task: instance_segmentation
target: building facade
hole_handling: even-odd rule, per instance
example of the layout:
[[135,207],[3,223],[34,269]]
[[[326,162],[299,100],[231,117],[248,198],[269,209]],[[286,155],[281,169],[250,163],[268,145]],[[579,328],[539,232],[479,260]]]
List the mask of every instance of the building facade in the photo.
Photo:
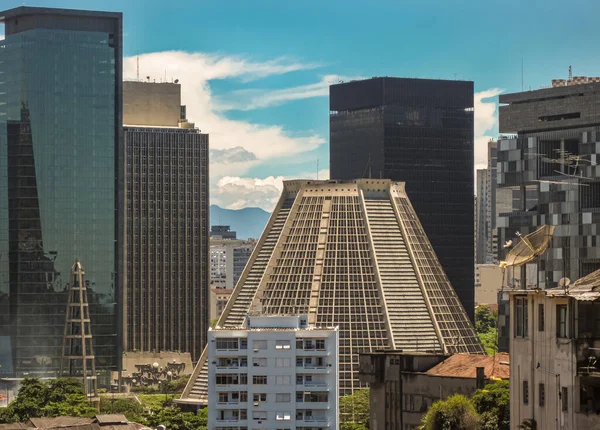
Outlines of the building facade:
[[[162,126],[129,123],[145,117],[137,115],[125,115],[124,135],[126,158],[125,174],[126,218],[126,281],[123,297],[124,351],[178,351],[191,353],[193,361],[197,360],[206,343],[206,333],[209,326],[209,309],[208,134],[203,134],[184,118],[179,118],[177,127],[171,126],[172,122]],[[178,100],[179,84],[159,83],[124,82],[126,104],[137,106],[139,98],[156,105],[165,100],[165,93]],[[184,111],[167,100],[165,106],[179,114]],[[164,106],[161,113],[168,119],[172,117]],[[165,90],[165,86],[173,86],[176,90]]]
[[474,315],[474,272],[473,263],[474,249],[473,212],[474,179],[473,82],[380,77],[330,86],[330,175],[332,179],[385,178],[406,183],[407,192],[434,250],[471,320]]
[[76,258],[85,265],[89,306],[94,345],[96,368],[101,372],[117,368],[120,344],[119,295],[122,290],[122,207],[122,114],[122,15],[118,13],[23,7],[0,12],[0,23],[4,24],[5,34],[0,53],[0,184],[5,193],[0,195],[0,350],[0,373],[18,376],[54,376],[59,369],[70,269]]
[[544,288],[555,288],[562,278],[577,279],[600,268],[600,249],[598,243],[600,197],[600,168],[598,157],[600,150],[600,82],[582,83],[574,80],[567,85],[513,94],[504,94],[500,96],[499,128],[502,133],[518,133],[501,137],[499,144],[497,174],[498,186],[519,193],[518,208],[500,214],[498,221],[500,243],[510,240],[516,240],[517,231],[524,235],[545,224],[556,225],[555,234],[548,250],[540,259],[533,276],[522,282],[521,289],[528,285],[535,285]]
[[208,426],[209,430],[235,430],[251,428],[272,429],[288,428],[303,429],[338,429],[338,381],[338,352],[339,332],[337,328],[321,328],[308,325],[308,316],[248,316],[244,327],[210,329],[208,336],[208,391]]
[[526,419],[536,420],[537,428],[548,429],[558,428],[567,430],[584,429],[600,429],[600,368],[599,364],[600,340],[599,320],[600,310],[600,272],[596,271],[577,282],[567,290],[561,288],[542,290],[510,290],[510,308],[511,320],[510,347],[511,369],[510,392],[511,428],[515,428]]
[[[401,183],[384,180],[359,179],[344,181],[286,181],[279,201],[218,323],[225,328],[243,326],[246,314],[255,312],[265,315],[308,315],[309,323],[318,326],[338,326],[340,331],[340,394],[344,395],[365,387],[358,378],[358,354],[380,349],[401,349],[407,351],[450,353],[461,352],[478,354],[484,351],[461,303],[442,269]],[[205,405],[207,393],[206,378],[209,362],[204,352],[182,396],[181,403]]]
[[471,397],[478,388],[483,388],[485,384],[500,379],[508,379],[510,371],[508,354],[499,353],[494,356],[462,354],[447,355],[393,351],[380,351],[360,355],[360,377],[370,387],[370,413],[369,428],[373,430],[416,430],[422,427],[422,419],[433,403],[456,394],[461,394]]

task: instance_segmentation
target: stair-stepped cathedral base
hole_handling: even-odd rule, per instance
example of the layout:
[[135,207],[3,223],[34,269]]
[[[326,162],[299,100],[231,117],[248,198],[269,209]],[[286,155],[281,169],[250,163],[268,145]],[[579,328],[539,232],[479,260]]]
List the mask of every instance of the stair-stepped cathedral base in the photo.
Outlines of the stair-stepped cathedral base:
[[[310,324],[321,326],[339,326],[340,395],[348,394],[363,386],[358,380],[358,353],[390,348],[407,352],[466,353],[485,354],[484,350],[460,302],[438,260],[406,194],[404,184],[388,180],[360,179],[329,181],[285,181],[282,195],[218,323],[219,327],[242,327],[246,313],[270,315],[308,315]],[[206,405],[208,364],[205,349],[179,402],[200,405]]]

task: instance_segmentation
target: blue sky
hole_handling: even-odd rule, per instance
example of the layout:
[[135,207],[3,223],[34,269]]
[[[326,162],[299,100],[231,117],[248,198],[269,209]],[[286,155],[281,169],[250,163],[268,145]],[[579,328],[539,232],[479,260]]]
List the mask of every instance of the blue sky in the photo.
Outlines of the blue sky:
[[[328,83],[343,79],[377,76],[400,76],[474,80],[476,92],[476,163],[485,164],[485,141],[497,134],[495,102],[499,91],[519,91],[521,87],[521,58],[524,63],[524,87],[534,89],[550,84],[551,78],[565,78],[571,64],[575,75],[600,75],[598,18],[600,11],[599,1],[507,0],[408,1],[404,0],[337,1],[237,0],[214,1],[102,0],[40,0],[26,5],[123,11],[124,17],[125,76],[135,78],[135,56],[140,56],[140,74],[155,79],[180,79],[190,119],[211,136],[211,201],[232,208],[259,206],[269,210],[277,199],[283,178],[316,176],[318,158],[321,179],[328,175]],[[19,6],[23,1],[3,0],[3,7]]]

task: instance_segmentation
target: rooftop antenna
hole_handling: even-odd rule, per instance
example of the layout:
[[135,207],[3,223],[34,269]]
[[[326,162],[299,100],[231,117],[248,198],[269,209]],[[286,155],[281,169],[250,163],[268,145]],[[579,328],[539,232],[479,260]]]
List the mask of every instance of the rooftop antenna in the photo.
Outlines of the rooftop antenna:
[[137,56],[137,80],[139,83],[139,56]]
[[572,80],[572,67],[573,66],[569,65],[568,73],[568,77],[569,81]]
[[97,380],[92,335],[90,324],[90,317],[85,276],[83,268],[80,262],[76,260],[72,267],[71,271],[65,322],[62,344],[61,361],[61,375],[65,374],[72,377],[82,377],[85,394],[89,402],[99,407],[99,400],[97,386]]
[[316,179],[319,180],[319,160],[317,157],[316,168],[317,166]]

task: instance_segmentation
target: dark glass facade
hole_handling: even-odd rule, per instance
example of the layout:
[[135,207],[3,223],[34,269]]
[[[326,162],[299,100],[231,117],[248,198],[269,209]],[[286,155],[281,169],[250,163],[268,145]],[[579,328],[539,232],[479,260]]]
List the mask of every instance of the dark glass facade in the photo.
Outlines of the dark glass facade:
[[406,190],[440,261],[470,318],[474,316],[474,176],[473,82],[394,78],[384,77],[330,86],[330,173],[332,179],[383,178],[406,182]]
[[208,136],[195,129],[126,126],[124,130],[126,154],[126,278],[124,300],[124,349],[128,351],[171,351],[190,352],[193,360],[198,360],[206,342],[206,334],[209,327],[208,304],[209,263]]
[[5,27],[5,40],[0,43],[0,185],[0,347],[9,346],[10,353],[0,354],[0,372],[22,376],[54,375],[60,369],[60,354],[66,311],[67,289],[71,267],[77,258],[85,265],[96,365],[98,369],[116,369],[119,343],[117,299],[120,284],[118,276],[120,254],[118,247],[121,228],[119,224],[118,155],[122,149],[121,126],[121,14],[111,13],[21,7],[0,13]]

